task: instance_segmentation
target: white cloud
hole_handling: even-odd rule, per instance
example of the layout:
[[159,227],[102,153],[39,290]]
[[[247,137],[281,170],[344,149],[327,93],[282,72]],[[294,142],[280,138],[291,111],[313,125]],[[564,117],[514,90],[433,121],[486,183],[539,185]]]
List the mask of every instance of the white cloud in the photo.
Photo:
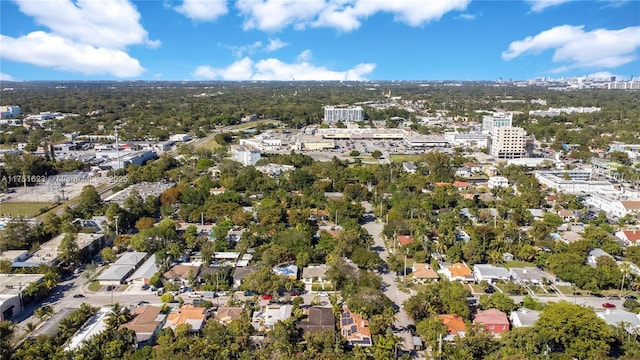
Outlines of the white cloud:
[[35,22],[51,29],[52,33],[76,42],[102,47],[121,49],[127,46],[137,44],[148,44],[153,47],[158,46],[158,41],[149,41],[147,32],[139,22],[141,17],[136,8],[128,0],[79,0],[75,1],[67,0],[52,0],[44,1],[22,0],[15,0],[21,12],[34,18]]
[[224,68],[215,68],[205,65],[197,67],[192,74],[194,78],[202,80],[212,80],[216,79],[231,80],[271,80],[275,81],[282,80],[366,80],[366,76],[370,74],[375,68],[375,64],[365,63],[359,64],[352,68],[345,71],[333,71],[321,66],[312,65],[307,59],[311,55],[306,51],[299,55],[297,61],[293,63],[286,63],[278,59],[270,58],[255,62],[247,57],[237,61]]
[[153,48],[160,46],[160,40],[150,40],[147,32],[140,23],[141,15],[129,0],[50,0],[44,1],[22,0],[14,0],[22,13],[33,18],[34,22],[48,28],[50,32],[36,31],[16,38],[2,35],[3,40],[0,44],[0,56],[19,62],[86,74],[109,74],[116,77],[128,77],[139,76],[144,70],[137,59],[132,58],[124,50],[130,45],[143,45]]
[[10,75],[2,72],[0,72],[0,81],[17,81],[17,79]]
[[274,39],[270,38],[268,43],[265,46],[261,41],[257,41],[251,44],[244,45],[238,46],[228,46],[222,45],[230,50],[233,56],[239,58],[259,52],[264,52],[266,53],[276,51],[280,49],[289,45],[288,43],[284,42],[279,39]]
[[561,64],[554,71],[561,72],[576,68],[612,68],[637,60],[640,46],[640,26],[626,28],[618,30],[596,29],[588,32],[584,31],[584,26],[575,26],[563,25],[542,32],[534,36],[530,36],[522,40],[512,42],[507,51],[502,52],[502,58],[507,61],[527,53],[532,53],[536,54],[551,49],[555,50],[551,61]]
[[203,22],[208,21],[213,21],[224,15],[228,12],[226,0],[183,0],[182,5],[175,7],[175,10],[185,16],[195,21],[199,21]]
[[573,0],[527,0],[525,1],[531,5],[531,11],[534,12],[541,12],[545,10],[547,8],[563,4],[571,1]]
[[265,48],[266,53],[267,52],[271,52],[276,51],[280,49],[289,45],[289,44],[279,39],[272,39],[270,38],[268,43]]
[[[17,38],[0,35],[0,43],[3,48],[0,52],[0,56],[9,60],[74,72],[79,72],[86,75],[107,74],[117,77],[135,77],[143,73],[145,69],[141,66],[137,59],[132,58],[125,51],[100,47],[72,41],[68,39],[41,31],[36,31]],[[3,49],[11,49],[10,52]]]
[[[531,5],[531,11],[538,13],[543,11],[548,8],[560,5],[566,3],[575,1],[577,0],[524,0]],[[598,2],[603,3],[607,3],[608,6],[612,6],[617,7],[629,2],[629,0],[598,0]]]
[[475,20],[477,17],[477,15],[468,13],[463,13],[456,17],[457,19],[468,20]]
[[312,52],[310,49],[306,49],[298,55],[297,60],[300,62],[307,62],[311,60],[312,58]]
[[337,28],[342,31],[353,31],[361,25],[361,20],[378,13],[391,13],[397,21],[413,26],[419,26],[431,21],[437,20],[450,11],[463,11],[472,0],[436,0],[426,1],[404,0],[385,1],[359,0],[309,0],[305,1],[295,0],[238,0],[236,5],[241,14],[245,16],[244,29],[259,29],[265,31],[276,31],[291,25],[297,29],[302,29],[308,26]]

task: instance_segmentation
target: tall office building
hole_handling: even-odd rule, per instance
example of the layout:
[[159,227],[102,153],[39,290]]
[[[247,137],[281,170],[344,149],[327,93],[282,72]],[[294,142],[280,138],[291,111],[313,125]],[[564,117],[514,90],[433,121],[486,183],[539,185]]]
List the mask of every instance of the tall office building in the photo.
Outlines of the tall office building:
[[503,127],[508,126],[508,127],[512,126],[512,114],[510,113],[507,114],[503,113],[494,113],[494,116],[484,116],[482,124],[482,132],[484,133],[491,134],[495,128]]
[[364,112],[361,106],[343,107],[325,106],[324,119],[325,123],[335,123],[339,121],[348,122],[353,122],[364,121]]
[[526,145],[526,139],[527,135],[525,129],[518,127],[504,126],[502,127],[498,127],[493,129],[491,136],[489,150],[490,155],[503,159],[508,159],[523,158],[527,156]]

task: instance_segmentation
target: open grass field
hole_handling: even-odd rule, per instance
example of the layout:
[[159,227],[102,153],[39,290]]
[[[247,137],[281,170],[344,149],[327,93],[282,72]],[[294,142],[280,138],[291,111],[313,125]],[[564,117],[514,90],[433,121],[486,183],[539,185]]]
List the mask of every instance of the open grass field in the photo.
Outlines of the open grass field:
[[55,205],[55,203],[45,202],[9,202],[0,202],[0,214],[7,216],[11,215],[12,217],[21,216],[35,216],[39,215],[42,209],[48,209]]
[[415,162],[420,161],[423,157],[423,155],[419,154],[393,154],[389,155],[391,159],[394,163],[411,162]]

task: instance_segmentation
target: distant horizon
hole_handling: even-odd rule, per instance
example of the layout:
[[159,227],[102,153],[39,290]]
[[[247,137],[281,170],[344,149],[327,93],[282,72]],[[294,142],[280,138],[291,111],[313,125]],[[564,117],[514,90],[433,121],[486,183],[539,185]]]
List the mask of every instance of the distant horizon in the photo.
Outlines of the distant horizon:
[[620,79],[640,74],[640,0],[532,0],[510,1],[448,0],[386,2],[375,0],[175,0],[152,1],[131,0],[0,0],[0,81],[298,81],[470,81],[523,81],[546,77],[615,76]]

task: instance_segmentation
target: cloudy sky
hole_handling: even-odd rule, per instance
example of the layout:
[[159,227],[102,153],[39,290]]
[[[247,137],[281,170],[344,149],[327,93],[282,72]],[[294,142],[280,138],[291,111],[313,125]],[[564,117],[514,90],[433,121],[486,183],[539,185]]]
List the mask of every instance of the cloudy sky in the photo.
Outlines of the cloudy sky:
[[582,1],[560,0],[489,1],[477,0],[152,0],[140,1],[118,0],[0,0],[0,80],[133,80],[470,80],[523,79],[598,74],[612,74],[625,77],[640,75],[640,0],[602,0]]

